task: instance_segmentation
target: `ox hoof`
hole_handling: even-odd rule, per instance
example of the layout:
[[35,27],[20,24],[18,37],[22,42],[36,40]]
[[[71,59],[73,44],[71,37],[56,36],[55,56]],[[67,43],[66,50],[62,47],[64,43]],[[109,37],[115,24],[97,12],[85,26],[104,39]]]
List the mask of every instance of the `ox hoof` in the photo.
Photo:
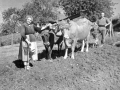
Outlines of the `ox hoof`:
[[37,59],[35,60],[32,61],[34,62],[39,61]]
[[82,49],[81,52],[84,52]]
[[101,47],[103,47],[103,45],[98,46]]
[[25,70],[30,70],[32,68],[29,66],[25,66]]
[[71,59],[75,59],[72,55],[71,58]]
[[64,56],[64,59],[67,59],[67,56]]
[[89,52],[87,49],[86,52]]
[[49,61],[52,62],[54,61],[50,59]]

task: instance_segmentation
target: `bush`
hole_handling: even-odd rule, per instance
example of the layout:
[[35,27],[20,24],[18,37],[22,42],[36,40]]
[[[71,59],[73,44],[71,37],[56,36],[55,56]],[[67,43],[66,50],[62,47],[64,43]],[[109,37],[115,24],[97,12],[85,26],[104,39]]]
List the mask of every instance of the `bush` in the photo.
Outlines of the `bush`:
[[9,39],[1,42],[1,46],[11,45],[9,44],[11,44],[11,40]]
[[[0,37],[0,46],[4,46],[14,44],[16,44],[20,42],[20,38],[21,38],[19,33],[14,33],[16,34],[11,35],[13,34],[9,35],[8,35]],[[13,37],[13,41],[12,39]]]
[[[20,42],[21,38],[20,33],[14,33],[16,34],[11,35],[13,34],[9,35],[3,36],[0,37],[0,46],[12,45],[10,44],[14,43],[12,44],[18,44]],[[40,34],[36,34],[37,41],[41,41],[42,39],[41,40],[41,35]],[[13,37],[13,41],[12,39]]]

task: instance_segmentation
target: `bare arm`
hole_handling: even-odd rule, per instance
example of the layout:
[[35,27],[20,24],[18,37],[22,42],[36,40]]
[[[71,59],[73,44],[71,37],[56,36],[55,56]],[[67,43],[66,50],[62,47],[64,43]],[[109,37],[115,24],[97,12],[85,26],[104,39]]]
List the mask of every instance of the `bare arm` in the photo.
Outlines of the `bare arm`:
[[104,26],[107,26],[111,24],[111,22],[107,17],[106,20],[107,24]]

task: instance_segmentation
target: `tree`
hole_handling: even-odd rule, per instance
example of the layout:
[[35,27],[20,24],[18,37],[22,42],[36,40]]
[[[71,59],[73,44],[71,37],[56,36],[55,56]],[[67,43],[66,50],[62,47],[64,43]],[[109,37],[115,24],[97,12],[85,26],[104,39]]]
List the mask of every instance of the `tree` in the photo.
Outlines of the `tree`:
[[3,11],[2,13],[3,21],[5,22],[9,21],[10,16],[13,14],[18,14],[20,10],[19,9],[10,7],[11,8],[7,8],[9,9]]
[[[52,11],[52,6],[49,1],[48,3],[48,0],[32,0],[32,1],[27,3],[24,5],[22,10],[21,11],[21,17],[23,18],[25,18],[26,15],[32,15],[34,19],[35,24],[37,22],[43,22],[47,21],[52,18],[53,19],[57,18],[56,17],[54,13]],[[24,20],[26,19],[22,19]]]
[[[16,23],[15,21],[19,21],[23,22],[24,24],[26,16],[27,15],[32,15],[34,19],[35,24],[37,22],[46,22],[51,19],[55,19],[56,17],[54,13],[52,11],[52,5],[49,1],[48,3],[48,0],[31,0],[33,1],[24,4],[22,9],[13,8],[11,7],[4,11],[3,10],[2,16],[3,14],[3,19],[4,21],[1,28],[2,28],[2,33],[5,33],[5,35],[7,34],[14,33],[15,31],[15,27]],[[15,18],[18,20],[14,20],[16,19],[14,18],[11,19],[12,14],[14,16],[16,15],[20,17]],[[15,22],[14,23],[10,23],[10,19],[11,20]],[[52,0],[51,1],[52,3]]]
[[14,24],[11,25],[10,22],[6,22],[1,24],[1,28],[2,32],[1,30],[2,35],[7,35],[15,32],[14,29]]
[[15,23],[11,23],[10,20],[11,16],[14,14],[18,15],[20,11],[20,9],[9,7],[11,8],[7,8],[9,9],[3,11],[2,13],[3,19],[3,23],[1,25],[1,32],[3,35],[7,35],[13,33],[15,33]]
[[111,7],[115,5],[114,4],[111,0],[60,0],[59,3],[61,5],[64,7],[64,11],[65,10],[67,15],[70,16],[78,15],[79,16],[83,15],[89,18],[91,18],[91,16],[96,15],[94,16],[99,17],[99,14],[102,12],[104,12],[107,17],[111,17],[113,13],[113,7]]

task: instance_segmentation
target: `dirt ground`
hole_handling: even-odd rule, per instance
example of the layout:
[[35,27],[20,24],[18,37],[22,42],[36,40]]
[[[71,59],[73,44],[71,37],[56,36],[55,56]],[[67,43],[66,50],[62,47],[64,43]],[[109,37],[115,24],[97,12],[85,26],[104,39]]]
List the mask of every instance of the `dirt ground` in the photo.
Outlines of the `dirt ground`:
[[90,48],[88,53],[85,52],[81,53],[78,49],[75,53],[75,58],[73,61],[69,56],[69,58],[65,60],[63,59],[64,51],[64,49],[62,52],[60,57],[57,57],[57,52],[54,47],[52,56],[53,58],[53,62],[49,62],[51,61],[45,59],[45,53],[44,48],[41,42],[38,43],[39,61],[33,62],[31,60],[31,63],[32,67],[30,71],[25,71],[23,68],[22,62],[17,60],[18,50],[18,45],[0,47],[0,90],[120,90],[120,47],[110,45],[114,42],[120,39],[119,35],[112,38],[107,38],[106,43],[103,47],[94,48]]

